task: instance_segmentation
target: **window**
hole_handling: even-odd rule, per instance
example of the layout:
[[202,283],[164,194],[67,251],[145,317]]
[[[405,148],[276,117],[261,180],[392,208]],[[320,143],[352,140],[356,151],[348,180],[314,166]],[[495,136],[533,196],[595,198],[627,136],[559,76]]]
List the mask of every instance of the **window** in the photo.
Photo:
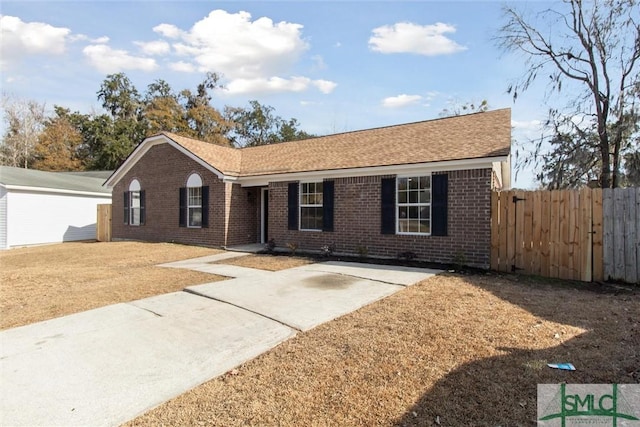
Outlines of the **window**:
[[202,223],[202,187],[188,187],[188,227],[201,227]]
[[416,177],[407,177],[397,178],[397,207],[396,211],[397,219],[397,232],[411,234],[431,234],[431,176],[418,176]]
[[199,175],[195,174],[192,174],[187,181],[187,215],[188,221],[187,226],[197,228],[202,227],[202,181]]
[[323,182],[314,182],[310,183],[300,183],[300,230],[323,230]]
[[124,199],[124,208],[125,224],[136,226],[144,224],[144,191],[141,190],[141,186],[138,180],[134,178],[131,182],[128,189],[129,191],[125,192]]

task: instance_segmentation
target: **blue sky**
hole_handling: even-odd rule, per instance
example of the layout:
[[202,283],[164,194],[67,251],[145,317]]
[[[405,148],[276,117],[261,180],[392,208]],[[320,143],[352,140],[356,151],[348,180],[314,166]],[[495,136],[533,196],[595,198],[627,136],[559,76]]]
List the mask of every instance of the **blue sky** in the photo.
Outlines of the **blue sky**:
[[[1,80],[3,95],[44,102],[50,110],[55,104],[85,113],[101,110],[95,94],[108,73],[125,72],[141,93],[156,79],[166,80],[175,91],[195,88],[209,70],[223,74],[226,88],[215,94],[214,105],[222,109],[224,105],[245,106],[252,98],[274,107],[278,116],[298,118],[303,130],[319,135],[437,118],[442,110],[456,103],[488,101],[492,109],[511,107],[515,138],[522,142],[539,134],[539,124],[546,116],[541,90],[530,90],[514,102],[506,92],[509,83],[523,74],[523,58],[502,53],[493,40],[503,20],[500,1],[380,1],[228,2],[206,1],[46,1],[1,1],[2,37]],[[532,171],[522,171],[514,185],[532,187]],[[526,7],[541,11],[547,3],[531,2]]]

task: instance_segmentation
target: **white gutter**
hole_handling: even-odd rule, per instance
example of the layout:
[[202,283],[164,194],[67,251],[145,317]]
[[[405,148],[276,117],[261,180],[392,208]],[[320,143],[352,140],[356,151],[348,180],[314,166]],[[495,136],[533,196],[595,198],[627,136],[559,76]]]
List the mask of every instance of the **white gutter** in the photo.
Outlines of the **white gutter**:
[[17,191],[28,191],[32,192],[53,193],[62,194],[79,195],[101,197],[107,198],[111,198],[111,193],[103,192],[97,192],[74,190],[59,189],[53,188],[13,185],[12,185],[0,184],[0,185],[8,190]]

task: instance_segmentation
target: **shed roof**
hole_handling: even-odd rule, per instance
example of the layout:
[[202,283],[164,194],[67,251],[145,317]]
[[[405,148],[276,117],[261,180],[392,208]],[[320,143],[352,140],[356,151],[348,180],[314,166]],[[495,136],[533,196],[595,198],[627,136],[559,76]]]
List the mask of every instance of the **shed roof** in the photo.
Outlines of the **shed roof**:
[[56,190],[68,192],[103,193],[108,196],[112,191],[102,186],[105,177],[111,173],[107,171],[84,173],[54,172],[50,172],[6,166],[0,166],[0,185],[7,187],[26,187]]

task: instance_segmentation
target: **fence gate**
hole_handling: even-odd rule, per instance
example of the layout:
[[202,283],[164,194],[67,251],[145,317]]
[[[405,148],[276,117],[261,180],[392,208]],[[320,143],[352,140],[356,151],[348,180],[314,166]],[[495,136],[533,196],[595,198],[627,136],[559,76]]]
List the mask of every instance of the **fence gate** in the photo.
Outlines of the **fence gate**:
[[491,268],[495,270],[509,272],[519,272],[557,278],[587,281],[603,280],[602,261],[602,190],[585,188],[581,190],[537,191],[505,191],[492,194]]
[[111,242],[111,234],[112,208],[112,204],[101,204],[97,206],[97,215],[96,236],[96,240],[104,242]]

